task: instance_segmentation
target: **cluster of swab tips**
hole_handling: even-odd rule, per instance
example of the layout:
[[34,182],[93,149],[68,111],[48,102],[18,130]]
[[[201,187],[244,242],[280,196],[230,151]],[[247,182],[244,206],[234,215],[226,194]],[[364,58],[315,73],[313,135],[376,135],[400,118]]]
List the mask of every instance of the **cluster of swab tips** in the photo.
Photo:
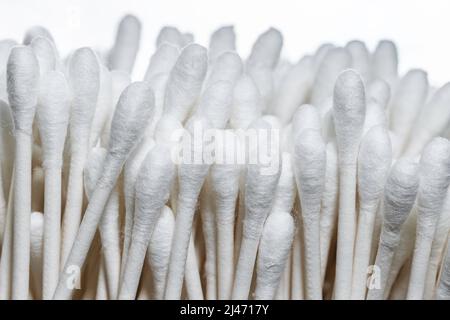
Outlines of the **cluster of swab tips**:
[[166,26],[160,32],[143,81],[131,82],[131,76],[139,49],[141,24],[137,18],[128,14],[120,23],[113,47],[105,53],[82,47],[61,60],[55,41],[45,28],[35,27],[27,32],[21,45],[10,39],[0,41],[0,299],[325,299],[450,299],[450,118],[450,84],[437,88],[429,85],[425,71],[414,69],[399,77],[396,45],[390,41],[381,41],[372,53],[362,41],[351,41],[343,47],[326,44],[294,63],[281,58],[282,34],[272,27],[257,38],[247,59],[243,60],[236,51],[234,27],[226,26],[212,33],[208,50],[194,42],[194,35]]

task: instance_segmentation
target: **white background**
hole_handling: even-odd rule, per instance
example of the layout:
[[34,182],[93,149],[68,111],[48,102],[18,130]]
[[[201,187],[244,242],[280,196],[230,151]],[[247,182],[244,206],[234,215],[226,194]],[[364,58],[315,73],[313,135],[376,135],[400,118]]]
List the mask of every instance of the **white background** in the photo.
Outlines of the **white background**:
[[61,52],[65,54],[75,48],[82,46],[92,46],[98,48],[107,48],[112,44],[117,23],[123,14],[132,13],[139,17],[143,26],[141,49],[134,78],[139,78],[144,72],[159,30],[163,25],[175,25],[183,31],[194,32],[197,42],[207,46],[210,33],[218,27],[225,24],[235,24],[238,49],[242,56],[246,57],[255,38],[268,27],[273,26],[281,30],[284,36],[283,56],[293,61],[298,60],[303,54],[311,52],[323,42],[332,42],[341,46],[351,39],[360,39],[365,41],[370,49],[374,48],[378,40],[386,38],[394,40],[398,45],[400,57],[400,69],[402,73],[411,68],[419,67],[427,70],[432,84],[443,84],[450,79],[450,0],[334,0],[295,1],[281,0],[225,0],[219,1],[205,0],[40,0],[0,0],[0,38],[13,38],[20,41],[27,28],[34,25],[43,25],[51,31]]

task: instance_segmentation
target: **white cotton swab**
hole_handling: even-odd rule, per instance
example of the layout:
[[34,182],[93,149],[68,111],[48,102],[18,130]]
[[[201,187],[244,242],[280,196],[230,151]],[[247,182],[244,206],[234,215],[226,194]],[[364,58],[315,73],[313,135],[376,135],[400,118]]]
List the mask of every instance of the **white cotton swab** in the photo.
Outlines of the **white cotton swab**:
[[126,15],[121,21],[118,28],[114,45],[109,56],[109,68],[112,70],[120,70],[131,74],[139,47],[140,41],[141,25],[140,21],[134,15]]
[[[242,239],[236,269],[232,294],[232,299],[237,300],[248,299],[253,271],[260,239],[264,222],[270,212],[276,188],[280,174],[280,168],[275,172],[268,174],[264,171],[264,165],[260,163],[256,163],[247,165],[245,185],[245,216],[243,222]],[[251,126],[257,130],[270,130],[270,125],[263,120],[258,120]]]
[[297,195],[296,192],[296,186],[293,166],[292,161],[292,157],[291,153],[287,152],[283,152],[281,156],[281,171],[276,190],[271,210],[274,212],[276,211],[281,212],[291,212],[294,206],[294,202]]
[[[276,191],[275,196],[271,210],[271,214],[275,212],[283,212],[292,213],[296,196],[297,196],[294,172],[292,166],[292,158],[291,153],[283,152],[281,158],[281,172]],[[293,254],[291,250],[289,256],[283,271],[282,279],[277,289],[276,299],[287,299],[290,297],[291,285],[291,262]]]
[[394,165],[389,174],[386,184],[384,194],[384,216],[382,229],[374,266],[379,269],[375,272],[380,278],[379,288],[375,287],[369,288],[367,298],[369,300],[381,300],[385,297],[388,278],[392,264],[394,255],[400,241],[401,228],[408,216],[414,204],[419,184],[418,171],[418,166],[413,160],[406,158],[400,158]]
[[339,48],[332,48],[325,55],[317,71],[311,94],[310,103],[316,107],[321,108],[327,99],[333,95],[333,88],[337,78],[340,73],[351,66],[351,56],[347,49]]
[[[121,261],[119,232],[120,234],[119,209],[119,194],[116,186],[112,192],[105,207],[104,212],[99,225],[100,236],[102,247],[102,254],[100,270],[104,278],[106,289],[106,293],[110,300],[116,299],[118,292]],[[102,148],[93,148],[90,152],[86,162],[86,166],[84,172],[84,185],[87,198],[90,199],[94,191],[104,166],[107,153],[106,149]],[[99,274],[99,281],[103,281]]]
[[68,78],[73,98],[71,109],[69,128],[70,148],[71,153],[70,158],[70,165],[68,183],[62,230],[62,243],[61,262],[64,264],[71,249],[73,244],[81,221],[83,198],[83,171],[89,148],[89,143],[90,131],[95,111],[99,87],[100,68],[96,57],[93,51],[89,48],[81,48],[76,51],[71,58],[69,68],[69,76]]
[[283,41],[282,35],[277,29],[271,28],[260,35],[254,44],[250,55],[246,62],[246,73],[251,76],[255,83],[261,95],[263,103],[263,111],[267,109],[270,105],[273,93],[273,71],[279,59]]
[[447,243],[447,247],[444,259],[441,268],[440,278],[435,297],[439,300],[450,300],[450,237],[448,237]]
[[338,189],[339,185],[338,174],[338,164],[336,142],[329,142],[326,147],[326,158],[325,181],[321,204],[320,225],[320,243],[322,284],[323,284],[328,263],[328,258],[330,254],[330,248],[332,243],[332,239],[336,231],[338,208]]
[[19,46],[12,49],[8,62],[7,71],[7,81],[8,97],[14,119],[16,144],[15,151],[14,202],[13,237],[13,254],[12,259],[13,263],[12,276],[12,298],[20,300],[28,299],[30,257],[30,223],[31,201],[31,165],[32,125],[35,114],[38,90],[39,68],[38,62],[31,48]]
[[434,93],[430,100],[428,102],[420,111],[416,118],[414,125],[414,129],[411,133],[409,142],[404,150],[404,154],[408,156],[418,156],[424,147],[432,138],[441,134],[447,126],[450,116],[449,108],[448,107],[450,103],[450,83],[447,83]]
[[57,65],[57,61],[58,57],[57,58],[56,50],[52,41],[44,37],[38,36],[33,39],[30,45],[34,52],[39,63],[40,72],[41,76],[50,71],[55,69]]
[[[215,220],[217,236],[217,274],[218,300],[230,299],[234,275],[234,230],[236,202],[239,190],[240,168],[234,161],[231,163],[217,163],[211,166],[211,183],[210,187],[212,187],[215,205]],[[224,159],[230,159],[239,149],[234,142],[237,141],[233,135],[231,140],[229,136],[225,141],[224,150]]]
[[195,44],[191,44],[183,49],[174,66],[170,74],[167,85],[164,106],[164,111],[163,115],[169,115],[181,122],[185,121],[198,97],[202,87],[202,84],[206,74],[207,64],[207,56],[205,48]]
[[160,31],[157,37],[156,44],[157,48],[164,44],[164,43],[168,43],[175,46],[180,49],[184,47],[184,38],[182,33],[176,28],[172,26],[164,26]]
[[428,84],[427,73],[422,70],[416,69],[411,70],[400,80],[392,99],[390,110],[390,128],[399,138],[398,142],[401,150],[402,151],[408,141],[416,117],[423,106],[428,93]]
[[220,28],[213,32],[210,38],[209,45],[209,49],[208,51],[210,63],[214,63],[216,59],[224,53],[230,51],[236,51],[235,45],[236,39],[234,28],[233,26],[225,26]]
[[309,300],[322,300],[322,285],[320,254],[320,210],[321,202],[325,181],[326,157],[326,150],[325,145],[319,131],[312,129],[307,129],[296,136],[294,144],[294,168],[299,196],[301,204],[301,212],[303,225],[305,256],[306,275],[305,279],[306,297]]
[[109,146],[104,168],[85,213],[79,230],[59,281],[54,297],[54,299],[69,299],[73,290],[68,285],[72,269],[77,268],[81,269],[84,263],[89,249],[100,221],[104,208],[117,180],[124,163],[134,147],[141,137],[148,122],[152,114],[154,103],[154,98],[150,87],[144,82],[135,82],[128,86],[122,94],[117,105],[112,122],[110,140]]
[[430,254],[437,223],[441,214],[442,207],[446,192],[450,182],[450,142],[446,139],[437,137],[433,139],[425,148],[420,161],[419,172],[419,188],[417,198],[418,215],[417,220],[416,238],[412,263],[407,299],[412,300],[422,299],[424,291],[428,262]]
[[48,39],[53,42],[54,42],[54,40],[51,34],[47,29],[42,26],[36,26],[29,28],[26,32],[23,41],[24,46],[25,45],[29,45],[32,41],[34,39],[37,37],[43,37]]
[[238,80],[235,85],[233,95],[233,99],[230,117],[230,126],[234,129],[246,129],[253,121],[261,116],[262,112],[262,99],[255,83],[250,76],[243,74]]
[[169,197],[170,190],[175,172],[175,167],[172,161],[170,151],[168,147],[162,144],[157,144],[148,154],[141,167],[136,183],[136,194],[134,220],[132,233],[132,237],[125,267],[119,293],[119,299],[134,299],[136,295],[146,252],[156,224],[163,208]]
[[364,42],[358,40],[354,40],[347,43],[345,47],[350,54],[352,59],[351,68],[357,71],[361,76],[365,83],[369,82],[371,74],[370,65],[370,54]]
[[371,67],[372,77],[375,79],[381,79],[385,81],[390,85],[391,89],[393,89],[394,85],[397,80],[398,76],[398,58],[397,49],[395,45],[392,41],[386,40],[381,40],[378,44],[372,56]]
[[303,58],[293,67],[289,71],[283,80],[273,102],[272,110],[273,114],[279,117],[281,122],[284,124],[288,123],[291,119],[297,107],[305,103],[310,93],[314,79],[313,66],[313,59],[307,56]]
[[124,189],[125,213],[123,231],[123,243],[121,267],[121,280],[122,278],[128,256],[128,252],[131,240],[135,208],[135,186],[138,174],[142,164],[148,153],[155,145],[154,139],[147,139],[144,137],[140,144],[133,150],[124,166]]
[[167,272],[170,256],[171,243],[172,241],[175,222],[174,216],[172,211],[169,207],[165,206],[162,211],[160,216],[156,224],[147,252],[147,261],[151,268],[153,277],[153,295],[154,299],[161,300],[164,296],[165,285]]
[[40,81],[40,90],[36,116],[43,150],[43,161],[42,165],[45,173],[44,216],[44,224],[43,287],[42,297],[46,300],[51,299],[55,291],[58,280],[58,276],[60,269],[60,248],[61,234],[60,230],[61,218],[61,180],[63,157],[63,152],[69,120],[70,94],[67,82],[63,74],[57,71],[51,71],[43,76]]
[[339,300],[342,299],[349,299],[351,295],[352,268],[354,253],[354,245],[356,230],[355,196],[356,188],[356,166],[358,151],[360,141],[365,117],[365,109],[366,105],[364,85],[359,75],[354,70],[348,70],[341,73],[337,79],[334,91],[334,95],[333,116],[338,150],[339,172],[339,213],[336,266],[335,291],[335,298]]
[[294,220],[289,212],[283,212],[273,211],[268,217],[265,223],[261,238],[261,242],[259,246],[256,272],[257,276],[256,281],[255,296],[255,300],[270,300],[274,298],[278,286],[280,282],[283,271],[286,265],[294,237]]
[[[177,208],[175,229],[172,244],[165,295],[165,299],[180,299],[189,244],[192,230],[192,226],[198,197],[205,179],[209,170],[209,165],[203,161],[203,144],[204,144],[202,131],[211,127],[207,118],[199,117],[190,119],[186,126],[187,131],[181,143],[187,143],[191,146],[188,154],[184,154],[178,167],[178,176],[179,192],[177,202]],[[194,129],[201,132],[202,136],[194,136]],[[201,143],[194,143],[194,139],[200,139]]]
[[372,238],[374,230],[375,218],[391,164],[392,158],[392,147],[387,129],[383,126],[375,126],[364,136],[361,142],[358,158],[358,170],[357,177],[359,201],[359,209],[357,231],[355,244],[351,298],[354,300],[361,300],[365,299],[366,289],[367,269],[370,263]]
[[169,73],[174,66],[180,54],[180,51],[178,47],[173,45],[169,43],[164,43],[158,47],[154,53],[151,58],[146,72],[144,78],[145,81],[149,81],[156,76],[162,73]]

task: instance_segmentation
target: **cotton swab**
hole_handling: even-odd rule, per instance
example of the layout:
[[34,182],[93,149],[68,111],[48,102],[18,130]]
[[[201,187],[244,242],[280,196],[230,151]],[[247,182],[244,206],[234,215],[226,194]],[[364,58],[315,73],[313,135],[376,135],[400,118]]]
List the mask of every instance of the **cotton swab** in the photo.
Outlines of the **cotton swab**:
[[350,54],[352,59],[351,68],[357,71],[361,76],[363,80],[367,83],[370,81],[370,72],[371,74],[370,65],[370,54],[364,42],[358,40],[354,40],[347,43],[346,48]]
[[308,56],[301,59],[294,67],[289,70],[282,83],[274,100],[272,110],[274,114],[279,117],[281,122],[284,124],[290,121],[297,107],[305,103],[311,90],[314,78],[313,67],[313,59]]
[[136,191],[135,210],[132,237],[119,293],[119,299],[134,299],[137,292],[139,281],[139,277],[144,261],[146,252],[156,224],[163,208],[169,197],[170,188],[174,177],[175,167],[170,158],[170,150],[164,145],[157,144],[148,154],[140,170],[136,183]]
[[267,109],[270,104],[273,93],[273,70],[278,62],[283,42],[282,34],[274,28],[271,28],[260,35],[254,44],[250,55],[246,63],[246,73],[251,76],[257,87],[261,95],[263,103],[263,111]]
[[255,294],[255,300],[270,300],[274,298],[277,287],[280,282],[281,276],[287,261],[294,237],[294,221],[292,216],[287,212],[272,212],[267,219],[262,233],[260,246],[258,252],[257,268],[256,272],[257,274]]
[[373,300],[375,299],[380,300],[384,298],[389,274],[391,267],[395,251],[398,246],[400,239],[400,230],[411,210],[415,200],[419,183],[418,174],[418,165],[413,161],[406,158],[402,158],[397,161],[390,172],[386,185],[384,195],[384,219],[375,264],[379,269],[378,273],[381,278],[379,288],[370,288],[368,295],[368,299]]
[[365,108],[366,104],[364,86],[360,76],[354,71],[348,70],[341,73],[337,79],[334,91],[334,98],[333,113],[338,151],[339,171],[339,214],[337,248],[336,273],[335,286],[335,299],[349,299],[351,295],[352,270],[352,266],[354,255],[354,245],[356,230],[355,198],[356,184],[356,163],[359,144],[361,137],[365,115]]
[[43,166],[45,174],[45,196],[44,219],[43,288],[42,298],[47,300],[51,299],[56,288],[60,266],[60,244],[61,234],[60,230],[61,218],[61,180],[64,144],[66,136],[69,119],[70,97],[69,89],[65,78],[63,74],[57,71],[51,71],[41,78],[40,90],[36,116],[43,150]]
[[44,75],[45,73],[55,69],[57,65],[57,61],[58,59],[55,47],[53,42],[47,38],[39,36],[34,38],[30,44],[31,48],[32,47],[38,61],[41,75]]
[[89,144],[90,132],[98,96],[100,76],[100,68],[96,57],[93,51],[89,48],[81,48],[76,51],[71,58],[69,68],[69,75],[68,80],[73,98],[71,109],[69,128],[70,148],[71,153],[70,158],[70,164],[67,193],[63,219],[62,232],[62,252],[61,250],[62,263],[64,264],[71,249],[73,244],[81,221],[83,198],[83,183],[82,179],[83,171],[89,148]]
[[148,122],[152,114],[154,103],[154,99],[153,94],[149,86],[143,82],[135,82],[127,87],[122,94],[120,98],[112,121],[110,142],[104,168],[85,213],[73,246],[62,273],[53,299],[66,299],[70,298],[72,289],[67,286],[69,277],[73,268],[77,268],[81,269],[84,263],[91,243],[94,237],[96,229],[101,219],[104,208],[119,175],[124,163],[138,140],[142,136],[145,126]]
[[[273,199],[280,173],[279,167],[275,173],[269,174],[264,174],[263,165],[259,164],[249,164],[247,167],[245,187],[245,216],[243,223],[242,239],[236,268],[232,294],[232,300],[248,299],[251,282],[251,277],[256,258],[257,251],[263,227],[264,222],[271,209]],[[261,129],[269,129],[270,127],[263,119],[254,124],[254,128]]]
[[434,94],[427,104],[422,108],[416,119],[414,126],[415,130],[412,130],[408,145],[404,148],[404,154],[408,156],[417,156],[428,142],[435,136],[439,135],[445,129],[450,118],[450,113],[448,110],[448,106],[450,102],[450,83],[447,83],[438,90]]
[[369,267],[371,252],[371,245],[374,228],[375,218],[391,164],[392,158],[392,149],[389,136],[386,128],[382,126],[375,126],[364,136],[361,142],[358,158],[358,184],[359,206],[358,222],[353,265],[352,293],[350,298],[360,300],[365,299],[366,288],[367,268]]
[[428,92],[428,82],[427,75],[423,70],[413,69],[408,72],[400,81],[397,87],[395,94],[392,99],[390,111],[390,128],[399,138],[400,149],[402,150],[407,142],[414,124],[415,119],[420,110],[423,106]]
[[160,32],[157,37],[156,42],[156,47],[158,48],[165,43],[168,43],[177,47],[180,49],[184,47],[184,38],[182,33],[176,28],[172,26],[164,26],[160,31]]
[[337,78],[340,73],[351,66],[351,56],[347,50],[342,48],[332,48],[327,52],[319,66],[316,75],[311,94],[310,103],[318,108],[322,108],[326,100],[333,95],[333,88]]
[[374,78],[378,78],[385,81],[390,85],[391,89],[393,89],[393,86],[397,79],[398,75],[398,58],[397,49],[395,45],[392,41],[386,40],[381,40],[378,44],[372,56],[371,66],[371,70]]
[[[171,251],[167,280],[165,295],[165,299],[180,299],[181,293],[189,244],[197,199],[200,193],[205,178],[209,170],[209,165],[203,162],[203,149],[202,145],[204,142],[202,136],[195,139],[201,139],[202,144],[195,144],[185,136],[182,141],[190,144],[190,154],[183,155],[184,160],[178,167],[178,174],[179,192],[177,202],[177,210],[174,234]],[[199,117],[191,119],[186,128],[191,136],[195,127],[205,130],[211,126],[206,118]],[[197,163],[191,163],[188,161],[195,161],[196,158],[201,160]]]
[[109,66],[111,70],[119,70],[124,71],[130,74],[132,72],[134,64],[139,47],[141,28],[140,21],[134,15],[126,15],[121,21],[118,28],[114,46],[110,51],[109,60]]
[[209,59],[211,63],[214,63],[219,56],[226,52],[231,51],[235,51],[235,46],[236,38],[233,26],[225,26],[218,29],[211,35],[209,45]]
[[301,212],[303,223],[305,249],[306,281],[306,298],[310,300],[322,300],[320,252],[320,207],[325,181],[326,155],[325,145],[319,131],[312,129],[306,129],[295,137],[294,158],[294,166],[296,175],[296,179],[301,205]]
[[416,235],[416,240],[414,250],[410,279],[408,289],[407,300],[413,300],[422,299],[424,291],[427,267],[437,223],[441,214],[442,207],[446,192],[450,182],[450,142],[446,139],[437,137],[433,139],[425,148],[420,161],[419,174],[419,188],[417,198],[418,213]]
[[31,202],[31,144],[32,125],[36,109],[38,89],[39,67],[38,62],[31,48],[20,46],[12,49],[8,62],[7,71],[8,95],[9,103],[11,107],[15,126],[15,136],[16,140],[15,155],[14,197],[13,240],[12,298],[22,300],[28,297],[30,259],[30,224]]

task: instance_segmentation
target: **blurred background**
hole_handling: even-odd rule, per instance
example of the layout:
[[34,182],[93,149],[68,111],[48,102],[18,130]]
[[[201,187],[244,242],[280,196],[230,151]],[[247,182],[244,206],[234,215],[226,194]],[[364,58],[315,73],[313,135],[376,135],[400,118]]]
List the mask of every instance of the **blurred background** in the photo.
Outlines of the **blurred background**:
[[137,16],[142,22],[142,40],[134,75],[137,80],[144,74],[150,56],[154,49],[157,35],[162,26],[174,25],[184,32],[193,32],[197,43],[208,45],[209,35],[219,26],[233,24],[237,35],[237,48],[242,57],[246,57],[256,37],[271,26],[278,28],[284,35],[283,57],[295,62],[304,54],[313,52],[321,43],[328,42],[343,46],[348,40],[359,39],[364,41],[372,51],[380,39],[390,39],[395,41],[398,47],[401,74],[411,68],[422,68],[428,72],[431,84],[440,85],[450,80],[450,0],[410,0],[406,1],[380,0],[316,0],[312,1],[264,0],[247,1],[243,0],[72,0],[0,0],[0,38],[13,38],[21,41],[26,30],[33,25],[42,25],[50,30],[62,55],[69,53],[73,49],[83,46],[91,46],[98,49],[108,49],[113,43],[118,22],[124,14],[131,13]]

